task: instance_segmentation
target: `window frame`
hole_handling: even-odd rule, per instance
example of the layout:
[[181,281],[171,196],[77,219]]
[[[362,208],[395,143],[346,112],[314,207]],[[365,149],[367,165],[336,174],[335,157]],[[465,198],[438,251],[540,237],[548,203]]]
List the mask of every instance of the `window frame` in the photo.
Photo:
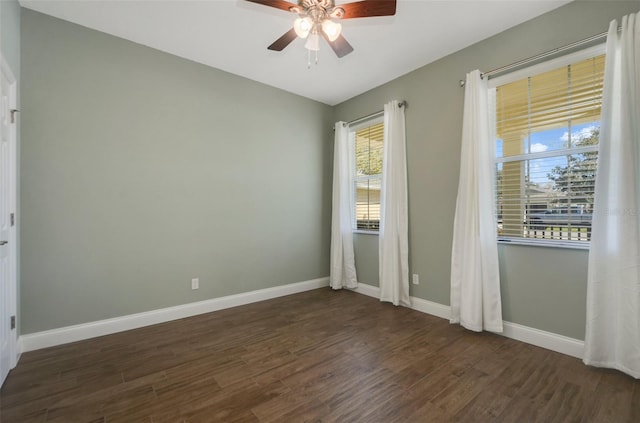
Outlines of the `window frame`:
[[[384,124],[384,114],[382,113],[353,125],[349,125],[349,132],[348,136],[349,142],[349,147],[352,155],[350,158],[351,163],[350,172],[350,185],[352,188],[352,205],[351,209],[352,221],[352,233],[358,234],[379,235],[379,229],[357,229],[357,197],[356,182],[361,181],[379,180],[382,186],[382,173],[374,175],[369,175],[357,176],[356,136],[356,132],[369,127],[380,124]],[[383,140],[383,149],[384,147],[384,138]]]
[[[553,70],[605,54],[606,50],[606,42],[542,62],[495,77],[488,80],[490,116],[490,137],[494,150],[492,164],[496,166],[501,163],[526,161],[560,156],[567,149],[541,152],[527,153],[519,155],[506,157],[497,157],[495,150],[497,137],[496,130],[496,88],[519,80]],[[591,241],[577,241],[501,236],[496,233],[497,244],[514,245],[520,245],[585,250],[589,250]],[[571,154],[578,154],[599,151],[599,144],[594,146],[572,147]],[[497,191],[494,200],[494,216],[497,223]]]

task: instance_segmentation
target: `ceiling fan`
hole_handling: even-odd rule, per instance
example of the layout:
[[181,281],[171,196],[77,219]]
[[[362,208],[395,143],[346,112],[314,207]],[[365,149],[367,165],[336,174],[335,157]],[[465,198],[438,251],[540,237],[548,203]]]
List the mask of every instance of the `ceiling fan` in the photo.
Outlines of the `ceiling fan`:
[[307,39],[305,46],[309,52],[319,50],[319,37],[322,36],[328,43],[336,55],[340,58],[352,52],[353,48],[341,34],[341,24],[333,20],[395,15],[396,7],[396,0],[364,0],[336,5],[334,0],[298,0],[297,4],[282,0],[246,0],[248,1],[276,8],[294,13],[299,16],[295,21],[293,27],[269,46],[268,50],[281,51],[286,47],[297,37]]

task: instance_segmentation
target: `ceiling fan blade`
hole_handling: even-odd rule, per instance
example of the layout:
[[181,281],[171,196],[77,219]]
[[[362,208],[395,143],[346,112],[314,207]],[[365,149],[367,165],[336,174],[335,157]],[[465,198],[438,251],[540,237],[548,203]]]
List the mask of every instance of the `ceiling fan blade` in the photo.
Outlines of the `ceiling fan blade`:
[[292,28],[287,32],[280,37],[267,48],[270,50],[281,51],[291,43],[297,36],[296,31]]
[[247,0],[247,1],[264,5],[276,8],[287,11],[290,11],[290,8],[296,6],[296,4],[283,0]]
[[354,50],[352,46],[347,42],[345,38],[341,35],[338,36],[334,42],[330,41],[327,36],[323,31],[322,34],[323,36],[338,57],[341,58],[352,52]]
[[380,16],[391,16],[396,14],[396,0],[363,0],[355,2],[336,5],[344,10],[344,14],[341,19],[347,19]]

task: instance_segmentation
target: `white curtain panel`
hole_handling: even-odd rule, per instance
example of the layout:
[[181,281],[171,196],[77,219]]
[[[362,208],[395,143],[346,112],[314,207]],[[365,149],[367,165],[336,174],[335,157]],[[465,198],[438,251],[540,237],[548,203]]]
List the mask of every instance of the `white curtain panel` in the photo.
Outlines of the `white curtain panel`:
[[384,105],[384,125],[383,164],[381,190],[381,213],[379,233],[379,272],[380,300],[399,305],[410,306],[409,284],[408,249],[408,205],[407,182],[406,151],[405,120],[404,107],[400,107],[398,101],[394,100]]
[[497,230],[494,208],[495,197],[494,143],[490,136],[490,114],[487,81],[482,79],[479,70],[468,73],[466,79],[459,183],[454,224],[451,271],[451,323],[459,323],[468,330],[479,331],[486,330],[494,332],[502,332],[503,328],[501,305],[500,284],[496,234]]
[[333,289],[352,288],[357,288],[357,277],[354,258],[352,227],[353,200],[351,166],[355,153],[350,147],[349,128],[342,122],[336,122],[335,128],[333,183],[331,241],[330,264],[330,285]]
[[640,72],[640,13],[623,17],[621,33],[616,21],[611,22],[607,39],[605,73],[600,136],[600,146],[596,179],[593,224],[588,271],[587,312],[584,362],[590,365],[618,369],[636,378],[640,378],[640,129]]

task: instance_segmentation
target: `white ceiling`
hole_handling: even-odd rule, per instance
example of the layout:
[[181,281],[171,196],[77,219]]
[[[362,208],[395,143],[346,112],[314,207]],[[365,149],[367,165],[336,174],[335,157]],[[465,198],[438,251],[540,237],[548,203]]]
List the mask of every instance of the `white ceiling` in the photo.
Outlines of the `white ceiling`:
[[[396,16],[343,20],[343,34],[356,50],[341,59],[337,58],[327,44],[322,39],[318,63],[307,70],[307,54],[302,40],[296,40],[282,52],[268,51],[266,47],[291,28],[295,15],[280,10],[241,0],[19,0],[24,7],[129,40],[331,105],[339,103],[488,37],[565,4],[571,0],[398,0]],[[337,0],[336,3],[346,3],[350,0]]]

